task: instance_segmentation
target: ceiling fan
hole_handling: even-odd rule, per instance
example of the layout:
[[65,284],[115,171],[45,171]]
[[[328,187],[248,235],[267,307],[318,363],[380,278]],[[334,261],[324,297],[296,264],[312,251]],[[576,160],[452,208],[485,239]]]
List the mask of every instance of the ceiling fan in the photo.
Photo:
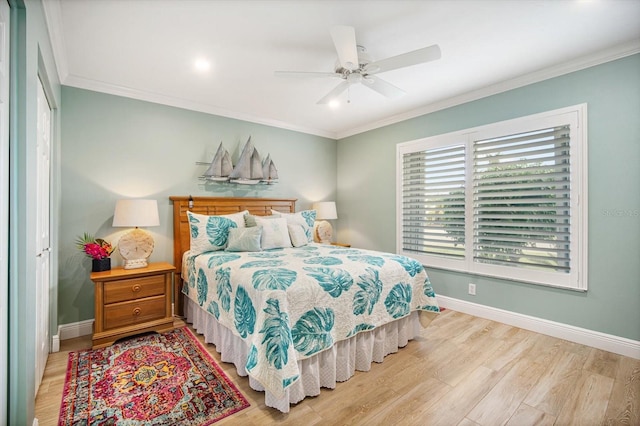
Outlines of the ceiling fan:
[[275,75],[279,77],[294,77],[298,78],[317,77],[331,77],[340,78],[344,80],[316,103],[319,104],[326,104],[330,102],[354,84],[360,83],[369,88],[389,98],[395,98],[405,94],[403,90],[379,78],[375,74],[441,59],[441,52],[438,45],[433,45],[388,58],[372,62],[363,46],[357,45],[354,28],[350,26],[333,26],[330,31],[338,56],[334,72],[314,72],[276,71]]

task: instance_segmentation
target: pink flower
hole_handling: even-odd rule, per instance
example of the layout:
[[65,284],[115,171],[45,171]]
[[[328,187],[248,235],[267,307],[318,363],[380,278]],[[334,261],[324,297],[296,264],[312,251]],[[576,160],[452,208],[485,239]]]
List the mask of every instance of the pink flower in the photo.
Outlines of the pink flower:
[[82,237],[77,239],[78,246],[87,256],[93,259],[101,259],[106,258],[110,256],[114,249],[111,244],[106,241],[102,239],[96,239],[92,236],[85,233]]

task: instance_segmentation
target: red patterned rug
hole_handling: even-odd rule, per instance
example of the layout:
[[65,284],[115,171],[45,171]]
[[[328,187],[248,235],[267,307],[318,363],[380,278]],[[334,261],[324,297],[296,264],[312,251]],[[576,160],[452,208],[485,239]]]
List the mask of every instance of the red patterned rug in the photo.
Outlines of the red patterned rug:
[[59,420],[59,425],[113,425],[117,424],[138,425],[208,425],[248,407],[249,403],[223,372],[186,326],[164,334],[150,334],[125,340],[103,349],[70,352]]

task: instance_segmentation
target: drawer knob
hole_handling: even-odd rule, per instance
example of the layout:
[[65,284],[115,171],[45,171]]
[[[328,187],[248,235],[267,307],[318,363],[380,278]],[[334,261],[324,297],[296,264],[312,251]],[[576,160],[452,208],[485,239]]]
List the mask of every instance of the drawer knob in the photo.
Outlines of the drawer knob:
[[133,315],[135,316],[139,316],[141,313],[141,309],[138,307],[136,307],[133,311]]
[[141,290],[141,286],[139,285],[135,285],[132,287],[132,291],[135,293],[140,291]]

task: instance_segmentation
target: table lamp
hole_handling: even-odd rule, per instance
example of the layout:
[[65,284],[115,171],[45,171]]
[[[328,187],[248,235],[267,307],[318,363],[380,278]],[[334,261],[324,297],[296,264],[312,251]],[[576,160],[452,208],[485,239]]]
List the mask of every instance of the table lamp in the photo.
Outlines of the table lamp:
[[112,227],[133,227],[135,228],[121,237],[118,243],[118,250],[125,262],[124,269],[133,269],[146,267],[148,263],[147,261],[153,250],[154,246],[154,241],[150,234],[138,227],[142,227],[159,226],[159,217],[157,204],[157,200],[139,199],[117,200],[114,215]]
[[332,220],[337,219],[337,211],[335,202],[320,202],[314,203],[312,207],[316,212],[316,221],[314,224],[314,241],[325,244],[330,244],[333,236],[333,229],[331,225],[327,220]]

